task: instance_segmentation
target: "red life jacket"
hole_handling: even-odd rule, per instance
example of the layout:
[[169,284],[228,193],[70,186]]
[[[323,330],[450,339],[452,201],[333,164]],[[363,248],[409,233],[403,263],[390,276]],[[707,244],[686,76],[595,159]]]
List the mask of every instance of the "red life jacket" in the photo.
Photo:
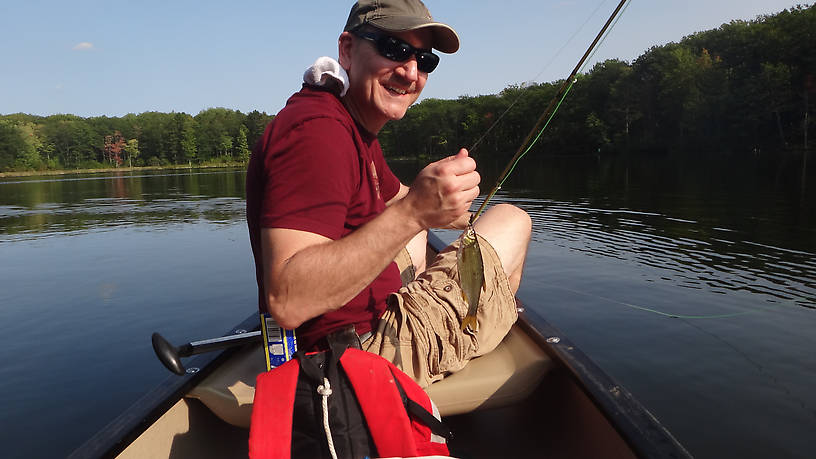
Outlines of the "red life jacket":
[[[341,352],[339,363],[348,379],[359,404],[378,456],[383,457],[411,457],[449,454],[445,437],[451,437],[439,420],[438,411],[422,388],[409,377],[391,363],[378,355],[351,348]],[[293,412],[295,404],[295,396],[303,358],[310,358],[301,354],[294,359],[277,368],[258,376],[251,422],[249,442],[249,458],[290,458],[292,453]],[[332,381],[331,386],[336,390],[343,385]],[[436,435],[431,427],[438,433],[446,436]]]

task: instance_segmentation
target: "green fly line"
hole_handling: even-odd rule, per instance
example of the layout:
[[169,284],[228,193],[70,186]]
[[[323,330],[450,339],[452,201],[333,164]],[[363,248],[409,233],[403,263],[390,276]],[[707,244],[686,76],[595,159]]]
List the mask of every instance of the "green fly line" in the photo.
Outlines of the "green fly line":
[[[572,88],[578,79],[573,77],[564,91],[564,92],[545,123],[538,132],[536,136],[529,145],[517,159],[513,162],[508,171],[500,180],[496,187],[496,191],[500,190],[515,168],[520,161],[532,148],[538,141],[554,117],[561,105],[564,101]],[[587,61],[585,61],[579,72],[583,70],[590,59],[592,58],[608,36],[607,32],[594,48]],[[623,2],[626,4],[615,18],[609,30],[614,28],[622,15],[626,10],[630,3]],[[515,104],[515,100],[511,106]]]
[[534,139],[518,158],[513,162],[508,171],[500,181],[496,187],[495,186],[496,191],[500,190],[507,179],[514,170],[516,166],[520,161],[532,148],[537,142],[557,112],[560,106],[569,93],[574,84],[578,80],[575,79],[569,84],[567,88],[544,125],[540,130]]
[[481,214],[489,202],[504,183],[519,161],[532,147],[536,143],[563,102],[570,90],[577,80],[576,76],[590,56],[594,55],[597,45],[602,42],[611,26],[617,23],[617,18],[629,0],[621,0],[615,9],[571,73],[561,86],[549,104],[518,149],[500,176],[496,184],[475,213],[471,215],[470,224],[474,222]]

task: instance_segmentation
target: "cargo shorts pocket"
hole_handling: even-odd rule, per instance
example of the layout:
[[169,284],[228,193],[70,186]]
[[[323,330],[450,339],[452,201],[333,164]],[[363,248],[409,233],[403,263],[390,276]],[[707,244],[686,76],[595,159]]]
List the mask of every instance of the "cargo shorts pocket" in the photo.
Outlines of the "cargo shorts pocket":
[[477,338],[461,331],[461,322],[467,311],[467,307],[458,284],[455,280],[449,279],[431,281],[430,292],[434,297],[432,302],[433,306],[428,308],[431,324],[439,342],[439,367],[442,372],[451,372],[460,370],[465,364],[478,350],[478,343]]

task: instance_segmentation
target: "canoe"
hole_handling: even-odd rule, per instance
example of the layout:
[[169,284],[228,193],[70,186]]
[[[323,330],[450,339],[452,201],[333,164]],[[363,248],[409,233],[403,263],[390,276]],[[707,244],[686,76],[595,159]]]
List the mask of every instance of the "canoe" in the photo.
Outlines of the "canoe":
[[[503,342],[491,353],[473,360],[462,370],[430,386],[427,391],[455,436],[449,445],[452,456],[468,458],[494,457],[623,458],[687,458],[692,457],[661,423],[625,389],[594,363],[566,337],[537,313],[528,309],[517,299],[519,319]],[[74,452],[72,458],[117,457],[122,458],[218,458],[247,457],[247,440],[256,376],[266,369],[260,339],[247,344],[196,356],[186,363],[186,372],[181,376],[171,375]],[[258,329],[258,314],[253,314],[224,335],[244,334]],[[432,233],[429,238],[429,249],[436,250],[444,244]]]

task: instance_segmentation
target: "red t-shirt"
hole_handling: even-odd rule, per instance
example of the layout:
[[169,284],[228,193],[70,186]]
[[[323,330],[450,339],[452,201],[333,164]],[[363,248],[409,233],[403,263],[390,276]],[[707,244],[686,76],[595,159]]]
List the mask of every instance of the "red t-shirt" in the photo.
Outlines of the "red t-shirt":
[[[312,232],[334,240],[344,237],[384,211],[386,202],[397,194],[401,184],[386,164],[378,140],[358,126],[337,97],[330,92],[305,87],[291,97],[284,108],[267,127],[263,136],[253,150],[247,173],[247,217],[252,247],[256,265],[256,275],[259,292],[259,308],[264,312],[267,308],[264,292],[260,237],[261,228],[284,228]],[[296,330],[300,349],[309,349],[321,338],[332,331],[353,323],[359,335],[372,330],[385,309],[387,296],[401,286],[400,276],[395,263],[391,263],[373,282],[342,308],[307,321]]]

